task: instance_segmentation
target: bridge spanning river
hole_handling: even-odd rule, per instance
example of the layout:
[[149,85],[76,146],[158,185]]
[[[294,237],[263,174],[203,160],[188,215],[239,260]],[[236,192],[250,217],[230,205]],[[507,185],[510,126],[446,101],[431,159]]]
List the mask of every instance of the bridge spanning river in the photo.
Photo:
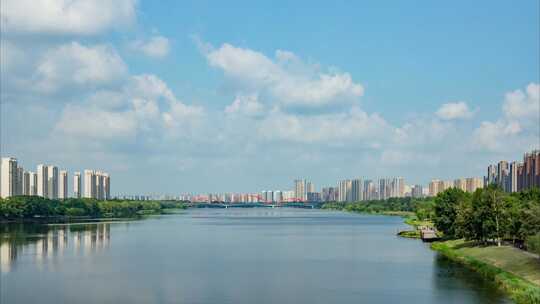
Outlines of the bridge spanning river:
[[292,203],[273,204],[257,203],[190,203],[188,206],[198,208],[278,208],[282,207],[311,209],[320,208],[323,203],[303,203],[296,202]]

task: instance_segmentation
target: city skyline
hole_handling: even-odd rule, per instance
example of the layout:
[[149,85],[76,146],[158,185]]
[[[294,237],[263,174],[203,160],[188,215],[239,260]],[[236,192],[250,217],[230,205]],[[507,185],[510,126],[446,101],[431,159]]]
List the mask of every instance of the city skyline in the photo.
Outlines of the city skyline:
[[[3,1],[1,13],[0,153],[4,156],[14,155],[33,166],[43,162],[62,165],[69,172],[80,170],[80,164],[90,168],[106,168],[114,178],[117,193],[258,191],[265,188],[287,189],[291,180],[307,176],[321,186],[343,179],[401,176],[412,185],[426,185],[434,178],[444,180],[485,175],[484,164],[518,158],[522,152],[540,148],[540,105],[538,1],[526,0],[516,4],[503,1],[430,3],[417,7],[405,2],[385,5],[377,1],[335,4],[278,2],[268,5],[220,4],[213,10],[198,2],[168,3],[167,14],[156,2],[124,0],[88,3],[85,7],[69,6],[69,14],[62,15],[62,1],[46,4],[30,1],[25,4],[36,9],[22,9],[24,1]],[[520,20],[504,24],[505,30],[496,25],[503,20]],[[74,25],[71,15],[83,18]],[[277,8],[281,13],[267,14]]]
[[22,195],[29,196],[40,196],[46,198],[64,200],[70,198],[94,198],[100,200],[104,200],[112,198],[110,191],[110,176],[107,172],[85,169],[84,184],[82,188],[82,182],[81,175],[78,171],[73,173],[73,184],[71,185],[69,181],[70,178],[69,171],[62,169],[55,165],[45,164],[37,164],[35,172],[26,170],[16,157],[6,157],[0,156],[0,198],[5,198]]
[[36,195],[53,199],[80,198],[94,198],[102,200],[116,198],[141,199],[145,200],[150,198],[186,200],[197,202],[201,201],[246,202],[264,202],[268,203],[322,201],[352,202],[405,197],[432,197],[449,188],[456,188],[469,193],[494,183],[505,192],[518,192],[531,187],[540,187],[540,149],[524,153],[523,160],[501,160],[495,165],[491,164],[487,166],[486,175],[481,177],[460,177],[450,180],[432,179],[427,185],[407,184],[403,177],[380,177],[373,179],[359,177],[352,179],[339,179],[335,185],[323,185],[316,187],[314,182],[309,179],[295,179],[291,188],[287,189],[273,190],[269,187],[253,192],[211,192],[207,191],[202,193],[186,192],[151,194],[129,194],[111,193],[109,173],[98,170],[85,169],[82,176],[80,171],[73,172],[73,185],[69,186],[69,173],[65,170],[59,170],[57,166],[38,164],[35,172],[25,170],[15,157],[2,157],[0,164],[0,197],[7,197],[17,195]]

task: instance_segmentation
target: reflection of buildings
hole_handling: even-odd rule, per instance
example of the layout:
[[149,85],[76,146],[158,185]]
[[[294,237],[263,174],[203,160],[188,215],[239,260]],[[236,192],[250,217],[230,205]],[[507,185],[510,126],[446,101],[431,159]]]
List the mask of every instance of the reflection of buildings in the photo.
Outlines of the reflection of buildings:
[[[108,248],[110,243],[110,224],[106,223],[101,223],[97,224],[70,225],[62,226],[55,226],[51,228],[46,233],[39,235],[38,239],[33,238],[33,234],[31,239],[8,239],[0,243],[0,272],[9,272],[16,263],[17,259],[32,258],[38,264],[46,264],[47,259],[54,259],[66,255],[74,255],[76,256],[81,254],[85,256]],[[22,255],[23,251],[26,254]]]

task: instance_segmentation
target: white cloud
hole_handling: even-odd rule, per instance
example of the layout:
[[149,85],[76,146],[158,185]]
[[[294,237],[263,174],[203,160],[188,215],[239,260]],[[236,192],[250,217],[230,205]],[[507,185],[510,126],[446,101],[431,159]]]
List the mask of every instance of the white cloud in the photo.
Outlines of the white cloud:
[[0,21],[3,32],[10,33],[18,32],[25,33],[70,34],[90,35],[99,33],[111,28],[125,27],[133,23],[136,17],[136,0],[15,0],[3,0],[0,12]]
[[[70,103],[63,110],[54,131],[71,136],[71,140],[85,141],[89,139],[96,140],[108,140],[113,139],[125,141],[133,140],[136,136],[141,135],[143,140],[153,141],[157,139],[162,140],[164,134],[174,137],[191,136],[204,115],[204,110],[199,107],[187,105],[178,100],[163,81],[154,75],[145,74],[132,76],[130,81],[118,91],[99,91],[81,103]],[[111,98],[110,102],[103,98]]]
[[501,120],[495,122],[484,121],[473,133],[473,144],[479,148],[497,152],[497,151],[506,150],[511,147],[513,141],[512,137],[515,135],[520,133],[521,129],[520,125],[517,123],[507,123]]
[[263,120],[259,126],[259,133],[265,138],[271,140],[281,140],[299,143],[312,143],[334,145],[355,145],[359,143],[363,146],[370,147],[377,147],[381,141],[389,140],[387,136],[391,134],[392,128],[386,121],[377,114],[369,114],[357,108],[352,108],[349,112],[341,113],[307,116],[284,113],[278,110],[271,113]]
[[495,152],[519,150],[519,151],[531,148],[538,148],[538,140],[540,136],[538,127],[540,123],[540,100],[539,95],[540,85],[535,83],[530,83],[526,88],[525,92],[521,90],[516,90],[505,94],[505,98],[502,107],[503,116],[494,122],[486,121],[482,122],[480,126],[474,130],[472,138],[472,145],[477,149],[485,150]]
[[506,94],[503,106],[503,112],[506,117],[511,120],[518,119],[536,118],[536,122],[538,123],[540,112],[540,84],[534,83],[530,83],[526,88],[525,92],[518,90],[513,91]]
[[170,48],[169,40],[165,37],[161,36],[154,36],[147,40],[137,40],[132,43],[132,47],[136,50],[140,51],[149,57],[160,58],[167,56],[169,52]]
[[225,109],[225,113],[230,114],[237,114],[254,117],[262,115],[264,111],[264,105],[258,101],[258,97],[256,94],[246,95],[242,94],[238,94],[232,104],[228,105]]
[[272,99],[276,99],[282,106],[314,108],[354,102],[364,94],[363,86],[354,82],[349,73],[327,72],[320,72],[314,67],[303,63],[296,55],[291,52],[280,50],[276,51],[276,60],[269,58],[263,54],[254,50],[236,47],[226,43],[217,49],[207,49],[205,54],[210,65],[219,68],[224,71],[225,75],[240,83],[247,90],[269,95]]
[[33,77],[39,90],[47,92],[53,92],[63,87],[78,86],[87,86],[91,87],[102,86],[108,86],[123,79],[127,74],[127,66],[113,48],[105,45],[86,46],[82,45],[77,42],[61,45],[46,52],[38,63],[34,77]]
[[461,101],[457,102],[452,102],[446,103],[441,106],[436,113],[438,117],[445,120],[464,119],[471,118],[474,114],[469,108],[466,102]]
[[89,107],[86,105],[70,105],[68,104],[63,111],[60,119],[55,128],[67,135],[73,136],[82,141],[92,141],[97,139],[106,140],[122,138],[133,139],[136,133],[137,127],[137,121],[133,112],[129,111],[115,112],[104,110],[94,107]]

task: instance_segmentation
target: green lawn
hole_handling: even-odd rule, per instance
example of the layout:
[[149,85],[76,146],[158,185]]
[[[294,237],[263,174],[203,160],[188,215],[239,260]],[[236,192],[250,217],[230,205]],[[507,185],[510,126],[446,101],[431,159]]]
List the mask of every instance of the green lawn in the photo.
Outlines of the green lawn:
[[432,244],[432,248],[438,251],[452,260],[462,263],[482,274],[487,278],[493,280],[504,290],[505,290],[516,303],[531,304],[540,304],[540,260],[537,256],[521,250],[508,246],[476,246],[472,243],[461,240],[452,240],[454,241],[436,242]]
[[468,247],[467,244],[462,241],[451,241],[454,242],[459,242],[458,247],[465,246],[456,250],[457,251],[480,260],[488,263],[525,279],[540,286],[540,259],[533,255],[513,247],[509,246],[503,246],[499,247],[495,246],[481,247]]

